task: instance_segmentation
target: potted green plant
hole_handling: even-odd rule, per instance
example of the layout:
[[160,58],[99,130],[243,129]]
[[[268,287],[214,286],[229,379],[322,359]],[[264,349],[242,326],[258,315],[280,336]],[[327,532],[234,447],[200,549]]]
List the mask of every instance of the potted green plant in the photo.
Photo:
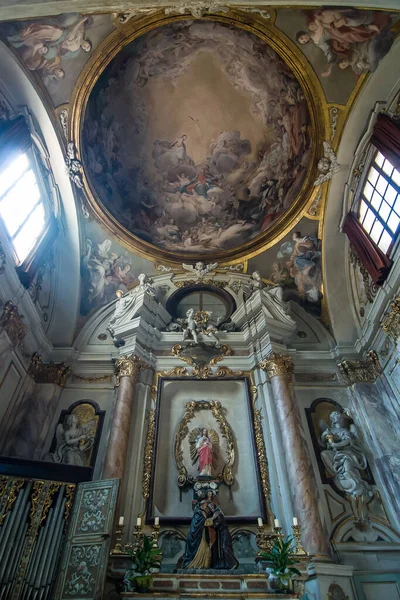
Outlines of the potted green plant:
[[152,582],[153,575],[160,567],[162,556],[162,552],[154,542],[153,538],[144,534],[138,541],[136,545],[129,551],[132,561],[132,567],[126,573],[124,579],[124,585],[125,591],[132,591],[144,593],[148,592]]
[[301,575],[300,571],[293,566],[297,561],[293,559],[293,547],[295,545],[293,536],[288,536],[285,540],[282,536],[277,536],[272,547],[270,552],[260,552],[259,557],[267,564],[266,571],[268,574],[268,584],[272,592],[286,591],[289,586],[290,581],[294,575]]

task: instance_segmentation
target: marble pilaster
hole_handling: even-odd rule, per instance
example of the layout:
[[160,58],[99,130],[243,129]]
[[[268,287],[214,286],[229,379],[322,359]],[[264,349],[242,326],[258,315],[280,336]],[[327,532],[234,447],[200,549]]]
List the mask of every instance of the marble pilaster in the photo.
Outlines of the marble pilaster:
[[149,368],[147,364],[141,359],[137,355],[133,355],[120,357],[117,361],[115,367],[117,393],[109,440],[105,459],[103,473],[103,479],[116,478],[123,479],[125,470],[128,447],[135,387],[139,373],[141,369]]
[[328,558],[329,552],[327,539],[322,527],[315,490],[315,483],[300,428],[297,411],[292,390],[290,385],[293,369],[291,357],[272,353],[258,365],[267,372],[270,380],[282,437],[283,445],[295,511],[299,519],[302,533],[302,539],[305,549],[313,555]]

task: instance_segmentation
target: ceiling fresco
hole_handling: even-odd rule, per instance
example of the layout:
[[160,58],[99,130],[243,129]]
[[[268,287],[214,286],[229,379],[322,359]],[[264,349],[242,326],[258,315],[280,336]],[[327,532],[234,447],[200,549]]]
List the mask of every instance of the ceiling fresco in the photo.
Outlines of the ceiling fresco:
[[328,102],[346,104],[360,76],[369,72],[375,71],[380,61],[391,48],[399,25],[399,15],[382,11],[362,10],[351,8],[326,8],[315,10],[300,10],[282,9],[277,12],[276,26],[286,33],[302,50],[312,65],[322,85]]
[[112,24],[110,15],[80,15],[73,12],[55,17],[23,21],[0,23],[0,34],[16,52],[28,70],[36,73],[47,89],[55,106],[69,101],[77,78],[88,59],[98,45],[114,28]]
[[[326,142],[335,159],[344,125],[369,73],[376,70],[400,32],[400,13],[349,8],[270,8],[266,10],[222,7],[220,14],[190,15],[169,7],[144,9],[148,15],[131,15],[126,19],[110,13],[89,15],[73,13],[27,20],[0,22],[0,36],[27,70],[59,120],[61,110],[69,116],[60,129],[60,138],[77,146],[77,157],[83,164],[85,189],[75,189],[80,206],[83,201],[81,264],[82,286],[81,321],[114,298],[116,289],[130,289],[140,272],[154,273],[154,262],[177,265],[197,259],[224,262],[243,260],[248,273],[258,269],[264,279],[283,287],[285,299],[297,302],[316,317],[321,317],[323,281],[321,240],[317,239],[324,216],[324,205],[334,170],[330,167],[322,185],[313,186]],[[80,90],[92,90],[82,103]],[[0,103],[0,115],[6,110]]]
[[114,58],[98,80],[91,93],[86,111],[81,146],[86,175],[104,206],[130,233],[155,246],[175,252],[196,253],[212,253],[237,247],[266,231],[292,207],[304,183],[311,157],[311,121],[303,90],[290,68],[269,46],[253,34],[232,26],[210,21],[183,21],[162,26],[133,41]]

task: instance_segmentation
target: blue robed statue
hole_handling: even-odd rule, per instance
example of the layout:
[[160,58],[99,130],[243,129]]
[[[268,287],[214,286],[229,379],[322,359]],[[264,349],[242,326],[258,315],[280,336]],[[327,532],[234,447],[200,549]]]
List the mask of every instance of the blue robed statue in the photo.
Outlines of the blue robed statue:
[[212,491],[208,491],[206,497],[197,503],[186,540],[185,554],[178,560],[178,567],[188,569],[234,569],[238,567],[238,562],[233,553],[232,542],[230,534],[226,522],[225,517],[217,502],[215,493]]

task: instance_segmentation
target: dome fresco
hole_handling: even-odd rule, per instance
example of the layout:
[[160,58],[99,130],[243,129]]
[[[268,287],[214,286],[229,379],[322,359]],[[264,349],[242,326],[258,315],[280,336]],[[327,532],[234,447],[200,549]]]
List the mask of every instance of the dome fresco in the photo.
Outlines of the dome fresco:
[[285,215],[295,202],[306,179],[312,153],[310,113],[302,88],[288,65],[268,44],[250,32],[214,21],[191,20],[163,25],[137,38],[128,44],[114,57],[96,82],[87,103],[81,141],[81,150],[87,178],[95,195],[114,218],[134,236],[156,247],[179,253],[215,253],[235,248],[261,235]]

